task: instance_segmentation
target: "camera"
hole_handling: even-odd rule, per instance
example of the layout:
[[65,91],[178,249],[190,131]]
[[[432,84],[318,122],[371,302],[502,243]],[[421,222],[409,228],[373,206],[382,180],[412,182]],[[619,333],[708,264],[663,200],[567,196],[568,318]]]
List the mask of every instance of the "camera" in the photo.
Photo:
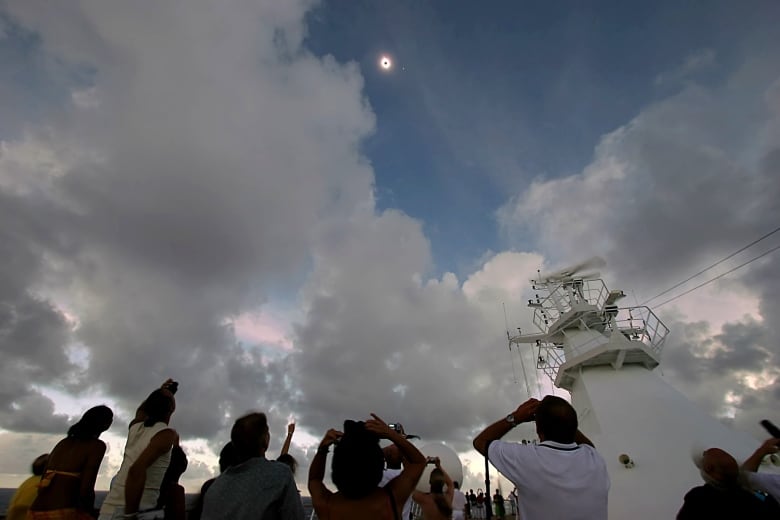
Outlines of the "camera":
[[169,391],[172,393],[170,394],[174,394],[177,392],[179,383],[175,381],[174,381],[167,385],[168,392]]
[[390,423],[392,424],[388,424],[388,427],[394,430],[395,432],[399,433],[403,433],[403,428],[402,424],[398,423]]

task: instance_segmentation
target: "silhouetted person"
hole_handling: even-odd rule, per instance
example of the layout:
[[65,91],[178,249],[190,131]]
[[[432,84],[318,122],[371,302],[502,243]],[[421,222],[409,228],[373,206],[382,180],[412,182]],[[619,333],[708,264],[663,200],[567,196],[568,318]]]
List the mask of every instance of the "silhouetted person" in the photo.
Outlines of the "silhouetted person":
[[742,469],[745,473],[746,480],[753,489],[757,489],[769,494],[777,501],[780,502],[780,475],[771,473],[759,473],[758,469],[761,462],[765,456],[777,453],[780,446],[780,438],[772,438],[767,440],[743,463]]
[[739,480],[739,468],[735,459],[729,453],[717,448],[704,451],[699,466],[705,485],[691,489],[685,496],[683,505],[677,516],[677,520],[702,519],[714,520],[742,518],[754,520],[773,519],[780,518],[780,508],[775,500],[766,497],[762,500],[753,493],[743,488]]
[[164,475],[160,488],[160,494],[156,509],[164,511],[164,520],[185,520],[186,516],[185,503],[185,489],[179,482],[181,475],[186,471],[188,464],[188,460],[185,453],[180,446],[173,446],[171,453],[171,459],[168,467]]
[[[240,463],[237,452],[233,446],[232,442],[228,442],[222,449],[219,456],[219,469],[221,474],[230,467]],[[212,478],[203,483],[198,496],[188,517],[189,520],[200,520],[202,513],[205,494],[216,479]]]
[[[308,487],[317,516],[322,519],[337,520],[399,518],[403,505],[411,494],[425,467],[426,459],[402,434],[391,428],[382,420],[372,413],[373,418],[365,422],[345,421],[343,433],[333,429],[329,430],[322,440],[310,467]],[[398,447],[404,459],[403,471],[384,487],[378,487],[382,477],[385,459],[379,444],[379,439],[388,439]],[[333,493],[323,483],[329,446],[338,441],[333,456],[331,477],[338,491]]]
[[67,437],[59,442],[52,451],[40,483],[37,497],[30,506],[28,518],[51,520],[55,519],[92,518],[95,497],[94,488],[99,468],[105,453],[106,445],[98,437],[112,425],[113,413],[110,408],[100,405],[87,410],[80,420],[69,429]]
[[304,514],[302,504],[291,471],[281,463],[267,460],[265,456],[270,440],[270,435],[266,416],[262,413],[252,413],[238,419],[231,430],[231,441],[237,455],[236,459],[237,463],[228,468],[217,478],[205,493],[202,520],[235,520],[268,519],[303,520]]
[[415,490],[412,495],[413,500],[421,507],[423,520],[447,520],[451,518],[453,512],[452,503],[455,488],[451,479],[444,469],[441,467],[439,457],[429,461],[429,463],[434,463],[435,467],[429,477],[429,481],[430,493],[423,493]]
[[[567,401],[554,396],[546,396],[541,402],[535,399],[529,399],[506,417],[489,426],[474,439],[473,446],[482,454],[488,456],[489,461],[516,486],[519,497],[519,512],[523,520],[560,518],[570,520],[598,520],[607,518],[608,493],[610,485],[605,462],[589,440],[579,431],[576,411]],[[517,424],[535,421],[540,444],[525,444],[499,441]]]
[[30,506],[36,498],[39,484],[48,460],[50,454],[42,454],[33,461],[31,469],[32,475],[25,480],[17,489],[11,499],[7,508],[6,520],[25,520]]

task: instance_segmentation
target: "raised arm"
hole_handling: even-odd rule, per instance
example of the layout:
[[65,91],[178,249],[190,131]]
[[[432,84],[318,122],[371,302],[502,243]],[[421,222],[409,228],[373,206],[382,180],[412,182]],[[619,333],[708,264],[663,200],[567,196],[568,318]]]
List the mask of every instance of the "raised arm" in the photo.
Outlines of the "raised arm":
[[535,413],[539,403],[538,399],[531,398],[519,406],[515,411],[510,414],[514,419],[511,423],[508,419],[509,417],[497,421],[489,426],[474,438],[473,443],[474,448],[482,455],[487,456],[487,448],[490,443],[503,437],[513,428],[517,425],[525,422],[529,422],[534,420]]
[[343,433],[334,429],[329,429],[323,438],[318,448],[310,466],[308,480],[308,488],[315,510],[319,518],[327,518],[327,501],[333,493],[326,487],[323,481],[326,467],[327,454],[331,445],[341,437]]
[[436,457],[435,461],[435,465],[442,473],[447,489],[446,498],[451,506],[454,494],[454,485],[452,479],[446,471],[441,465],[439,457]]
[[766,455],[772,454],[777,452],[780,445],[780,438],[772,438],[767,440],[742,464],[741,469],[750,472],[757,472],[761,462]]
[[[144,422],[147,418],[147,414],[145,410],[146,400],[145,398],[144,400],[137,409],[133,420],[130,422],[130,426],[140,422]],[[172,389],[175,388],[175,383],[173,379],[169,378],[162,384],[160,388],[168,391],[173,394]]]
[[172,429],[164,429],[153,436],[149,444],[128,471],[125,486],[125,515],[131,515],[136,514],[138,509],[145,485],[147,469],[160,457],[171,450],[174,445],[178,442],[178,434]]
[[372,418],[365,423],[366,429],[374,433],[381,438],[388,439],[397,446],[404,460],[402,472],[387,484],[397,503],[401,508],[412,493],[426,466],[426,458],[417,448],[402,435],[389,427],[382,419],[372,413]]
[[295,423],[289,423],[287,429],[287,435],[284,442],[280,455],[283,455],[288,453],[295,428]]

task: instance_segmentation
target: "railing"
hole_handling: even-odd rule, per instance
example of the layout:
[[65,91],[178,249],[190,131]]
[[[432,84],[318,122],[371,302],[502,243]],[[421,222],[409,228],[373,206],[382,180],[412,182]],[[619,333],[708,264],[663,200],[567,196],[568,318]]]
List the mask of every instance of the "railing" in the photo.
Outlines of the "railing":
[[[611,334],[620,333],[627,339],[631,341],[640,342],[658,358],[665,343],[669,330],[647,306],[639,307],[613,308],[603,312],[597,311],[583,315],[578,320],[576,331],[591,329],[596,325],[602,326],[604,331],[584,342],[569,349],[571,358],[575,358],[602,343],[606,342]],[[566,358],[562,344],[539,341],[537,345],[537,359],[536,368],[555,381],[560,367],[565,363]],[[602,317],[594,323],[593,318]],[[564,328],[563,335],[567,334]]]
[[561,315],[571,310],[572,306],[578,304],[589,304],[601,309],[610,293],[602,279],[598,279],[592,280],[574,280],[563,283],[558,282],[541,284],[535,281],[534,288],[540,290],[548,291],[548,296],[542,299],[532,299],[529,303],[535,308],[533,322],[536,327],[543,332],[547,331],[550,324],[559,319]]

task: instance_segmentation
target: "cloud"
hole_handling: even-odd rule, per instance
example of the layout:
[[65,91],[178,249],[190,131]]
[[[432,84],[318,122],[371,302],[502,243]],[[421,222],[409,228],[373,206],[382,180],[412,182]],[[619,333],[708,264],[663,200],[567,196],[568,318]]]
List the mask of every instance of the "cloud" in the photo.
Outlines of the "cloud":
[[706,48],[690,53],[683,61],[680,66],[672,70],[664,72],[656,76],[654,83],[657,86],[673,84],[678,84],[705,70],[709,69],[716,65],[716,52],[712,49]]
[[[610,285],[635,291],[640,302],[770,231],[780,220],[780,210],[776,202],[780,185],[780,162],[776,161],[780,140],[777,89],[780,67],[764,54],[750,58],[721,85],[709,87],[691,84],[675,95],[647,107],[629,123],[604,136],[595,151],[593,162],[577,175],[549,181],[540,177],[498,211],[499,220],[508,239],[530,232],[536,237],[538,248],[553,258],[575,260],[597,254],[607,258]],[[662,366],[676,386],[682,386],[711,412],[722,413],[728,408],[736,423],[755,432],[753,421],[756,413],[771,416],[774,404],[768,395],[780,384],[769,367],[778,365],[778,303],[776,281],[780,273],[780,260],[775,253],[687,297],[676,300],[659,311],[672,330]],[[650,303],[654,305],[761,253],[778,242],[772,238],[676,290]],[[766,388],[753,388],[745,383],[751,378],[763,381]]]
[[[69,103],[43,126],[31,126],[16,139],[3,141],[0,151],[0,233],[5,261],[0,274],[4,352],[31,365],[7,385],[24,389],[24,381],[69,389],[100,388],[117,398],[118,405],[132,410],[149,390],[169,375],[182,381],[176,425],[190,436],[214,436],[232,414],[289,402],[284,363],[238,343],[228,318],[261,309],[270,287],[299,279],[309,263],[309,245],[322,226],[372,202],[372,172],[358,153],[358,142],[373,130],[374,118],[361,93],[362,79],[355,66],[313,57],[301,47],[307,2],[237,3],[216,19],[208,2],[190,3],[184,11],[172,4],[154,5],[154,16],[142,5],[108,7],[96,2],[50,8],[39,2],[8,2],[7,19],[39,37],[36,53],[64,65],[48,70],[52,84],[65,83],[59,72],[85,72],[70,85]],[[30,418],[20,419],[25,407],[42,412],[42,396],[9,392],[3,427],[31,427]],[[76,343],[84,347],[86,370],[70,362],[66,352]],[[60,309],[66,309],[78,325],[74,331]]]

